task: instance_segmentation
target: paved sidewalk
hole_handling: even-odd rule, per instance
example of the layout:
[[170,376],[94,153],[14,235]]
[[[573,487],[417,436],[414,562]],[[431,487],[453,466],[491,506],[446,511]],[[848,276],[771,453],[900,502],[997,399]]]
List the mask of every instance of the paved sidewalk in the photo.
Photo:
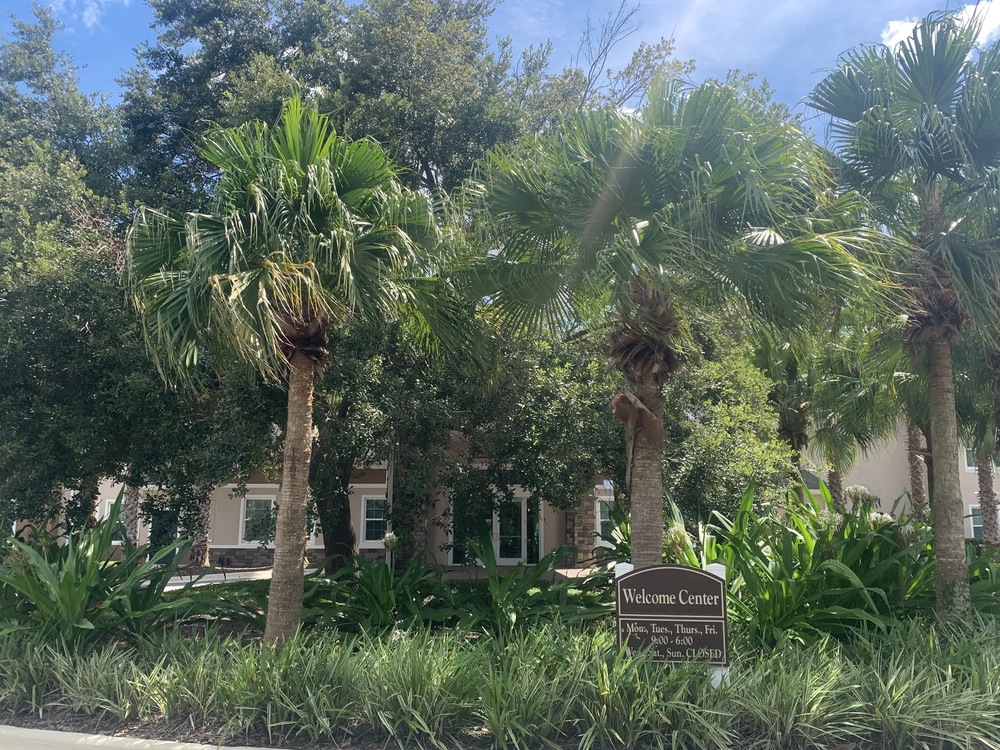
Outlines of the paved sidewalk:
[[[236,571],[225,574],[217,572],[203,576],[193,582],[195,586],[237,581],[254,580],[270,580],[272,573],[271,569],[252,571]],[[481,568],[473,566],[464,566],[445,570],[444,580],[485,578],[485,571]],[[586,568],[558,568],[546,578],[578,578],[587,576],[593,570]],[[170,583],[165,587],[166,591],[176,590],[181,588],[191,580],[188,575],[173,577]],[[513,566],[505,566],[500,568],[501,573],[506,573]],[[307,568],[306,573],[314,572],[315,568]],[[1,746],[0,750],[7,750]]]
[[265,750],[261,748],[249,748],[245,746],[220,746],[125,737],[111,737],[100,735],[30,729],[0,725],[0,749],[7,750],[211,750]]
[[[237,581],[270,579],[272,574],[270,569],[264,570],[236,572],[224,574],[220,572],[212,573],[201,577],[194,582],[195,586]],[[178,576],[171,579],[170,583],[165,587],[166,591],[180,589],[192,579],[187,576]]]

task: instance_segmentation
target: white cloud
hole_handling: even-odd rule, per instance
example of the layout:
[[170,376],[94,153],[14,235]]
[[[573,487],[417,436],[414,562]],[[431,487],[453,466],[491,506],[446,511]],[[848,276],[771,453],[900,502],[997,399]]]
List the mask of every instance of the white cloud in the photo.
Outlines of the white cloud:
[[54,13],[66,24],[68,30],[72,30],[74,23],[81,22],[89,31],[100,27],[103,18],[108,10],[116,6],[127,6],[131,5],[131,0],[57,0],[51,4]]
[[[988,44],[1000,38],[1000,0],[981,0],[981,2],[966,4],[958,11],[958,15],[965,23],[977,17],[982,25],[978,41],[982,44]],[[920,18],[908,18],[904,19],[891,20],[885,24],[881,34],[882,43],[892,48],[911,35],[915,25],[919,22]]]

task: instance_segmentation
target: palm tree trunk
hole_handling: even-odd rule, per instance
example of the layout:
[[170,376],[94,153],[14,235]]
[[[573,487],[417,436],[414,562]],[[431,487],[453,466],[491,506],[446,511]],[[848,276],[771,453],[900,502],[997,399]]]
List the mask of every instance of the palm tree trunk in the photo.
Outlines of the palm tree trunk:
[[971,610],[968,570],[965,551],[964,503],[962,499],[958,458],[960,449],[955,406],[955,391],[950,342],[944,339],[934,338],[927,343],[927,384],[934,466],[932,521],[936,561],[936,602],[938,616],[949,621],[968,616]]
[[274,559],[264,639],[268,643],[280,643],[292,635],[298,626],[301,612],[304,583],[304,559],[306,547],[306,525],[309,471],[313,438],[312,416],[315,364],[313,359],[297,350],[291,356],[288,383],[288,404],[281,486],[276,526]]
[[977,466],[978,494],[982,524],[982,542],[984,547],[996,549],[1000,547],[1000,524],[998,524],[997,505],[997,499],[994,487],[994,460],[992,451],[982,447],[977,453]]
[[650,375],[637,383],[636,396],[648,412],[636,410],[634,417],[636,424],[633,434],[632,462],[630,491],[632,531],[632,563],[637,568],[648,567],[662,564],[664,517],[664,502],[662,468],[663,460],[662,414],[664,398],[661,389],[654,376]]
[[921,431],[912,421],[906,420],[906,436],[911,508],[911,513],[914,518],[922,522],[927,522],[929,506],[924,483],[924,471],[925,465],[920,456],[924,451]]
[[123,497],[122,519],[125,529],[127,539],[132,546],[138,546],[139,517],[140,513],[140,489],[137,485],[127,484],[124,490]]
[[843,477],[840,471],[835,467],[831,466],[827,473],[827,486],[834,504],[834,508],[837,512],[842,514],[846,512],[846,508],[844,500],[844,496]]

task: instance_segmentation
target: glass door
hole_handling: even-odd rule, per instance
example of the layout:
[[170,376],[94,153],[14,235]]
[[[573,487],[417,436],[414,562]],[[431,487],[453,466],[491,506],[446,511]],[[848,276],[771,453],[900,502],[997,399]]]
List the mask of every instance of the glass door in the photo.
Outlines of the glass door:
[[493,536],[498,565],[513,565],[526,560],[526,498],[515,498],[514,500],[502,502],[498,511],[494,516],[494,529]]

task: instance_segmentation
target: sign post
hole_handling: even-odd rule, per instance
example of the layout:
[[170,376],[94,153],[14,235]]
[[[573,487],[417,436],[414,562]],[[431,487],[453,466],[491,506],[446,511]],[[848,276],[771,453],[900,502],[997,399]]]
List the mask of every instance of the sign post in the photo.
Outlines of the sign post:
[[719,666],[728,666],[728,651],[725,580],[712,573],[689,567],[661,565],[626,572],[616,579],[618,643],[629,652],[648,648],[654,661],[669,663],[700,661]]

